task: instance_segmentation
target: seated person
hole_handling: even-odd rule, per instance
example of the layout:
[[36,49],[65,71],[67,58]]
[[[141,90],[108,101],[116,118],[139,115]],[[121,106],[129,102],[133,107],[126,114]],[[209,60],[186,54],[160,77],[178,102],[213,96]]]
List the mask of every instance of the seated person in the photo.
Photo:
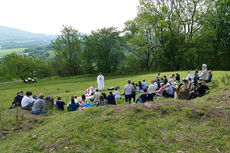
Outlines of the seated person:
[[141,93],[141,90],[143,90],[143,87],[141,81],[139,81],[138,84],[138,86]]
[[168,82],[168,80],[166,76],[164,76],[163,82],[165,86]]
[[17,94],[17,96],[15,97],[13,102],[12,103],[11,107],[8,109],[16,108],[14,107],[21,106],[21,102],[23,98],[23,91],[19,91]]
[[70,111],[76,111],[78,109],[79,105],[80,104],[76,103],[75,104],[74,97],[71,98],[71,103],[68,105],[67,110]]
[[138,97],[135,103],[137,103],[139,100],[140,103],[144,103],[144,102],[148,101],[149,97],[148,99],[147,89],[144,89],[144,93],[142,95]]
[[172,85],[168,84],[166,86],[166,90],[163,90],[163,91],[162,95],[166,98],[170,97],[174,98],[174,87]]
[[135,91],[136,93],[140,93],[140,89],[138,85],[139,84],[135,84],[136,88]]
[[64,111],[65,102],[61,100],[61,97],[58,97],[56,103],[57,109],[60,110]]
[[208,72],[208,76],[206,80],[204,81],[207,83],[213,82],[212,81],[212,73],[210,69]]
[[81,106],[83,106],[88,103],[85,95],[82,95],[82,98],[80,102]]
[[157,95],[160,96],[162,95],[164,90],[166,90],[163,83],[160,84],[160,88],[157,92]]
[[100,97],[100,100],[97,106],[102,106],[107,105],[107,101],[102,94]]
[[201,83],[200,81],[197,91],[199,93],[199,97],[201,97],[205,95],[207,90],[209,90],[209,89],[204,81],[202,81]]
[[199,92],[198,94],[197,90],[195,90],[195,86],[191,86],[191,91],[189,93],[189,100],[194,99],[199,96]]
[[116,87],[115,90],[113,94],[115,97],[115,99],[121,99],[120,94],[120,93]]
[[180,82],[180,76],[177,72],[176,74],[176,79],[175,77],[176,81],[176,82]]
[[111,91],[107,98],[108,104],[115,105],[116,105],[116,102],[115,97]]
[[25,96],[23,98],[21,102],[21,104],[22,108],[27,110],[31,110],[32,107],[35,101],[36,100],[31,97],[32,96],[32,92],[31,91],[27,91]]
[[46,103],[44,99],[44,94],[40,93],[38,97],[38,98],[33,105],[32,110],[32,114],[39,115],[40,114],[44,114],[48,112],[45,110],[43,110],[43,105]]
[[98,104],[99,103],[101,94],[100,93],[98,89],[96,89],[96,91],[93,97],[94,101],[92,101],[96,104]]
[[142,90],[147,89],[147,85],[144,79],[142,83],[142,89],[144,89]]
[[176,90],[177,97],[178,99],[187,100],[189,99],[189,94],[190,88],[188,88],[188,81],[187,80],[183,80],[183,84],[179,84],[179,86]]
[[74,99],[75,103],[79,103],[78,100],[77,96],[74,96]]

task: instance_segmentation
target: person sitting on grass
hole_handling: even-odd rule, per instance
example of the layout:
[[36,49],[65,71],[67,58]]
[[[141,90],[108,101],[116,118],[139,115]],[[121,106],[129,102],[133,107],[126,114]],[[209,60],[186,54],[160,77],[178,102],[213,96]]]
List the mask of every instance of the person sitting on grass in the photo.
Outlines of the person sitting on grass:
[[112,92],[110,92],[107,98],[108,102],[109,103],[107,104],[116,105],[116,102],[115,97]]
[[96,89],[96,92],[95,92],[93,97],[94,101],[93,101],[97,106],[100,100],[100,97],[101,95],[98,89]]
[[204,96],[209,89],[205,82],[206,81],[201,81],[203,82],[200,82],[198,87],[197,90],[198,94],[199,92],[199,97],[200,97]]
[[189,93],[189,100],[194,99],[199,96],[199,94],[197,90],[196,90],[194,85],[190,87],[192,88],[191,89]]
[[140,91],[144,89],[143,88],[141,81],[140,82],[139,80],[138,85]]
[[75,103],[74,98],[74,97],[71,98],[71,102],[68,106],[67,109],[70,113],[70,111],[75,111],[79,108],[79,104],[77,103]]
[[101,97],[100,95],[100,100],[98,106],[102,106],[107,105],[107,103],[106,94],[104,93],[102,93]]
[[57,109],[63,111],[64,111],[65,102],[61,100],[61,97],[58,97],[56,103]]
[[85,95],[82,95],[82,98],[80,102],[81,104],[81,106],[83,106],[88,103]]
[[44,94],[40,93],[38,97],[38,98],[33,105],[32,110],[32,114],[38,115],[41,114],[45,114],[48,112],[45,110],[43,110],[43,105],[46,103],[44,99]]
[[138,100],[140,103],[144,103],[148,101],[149,100],[147,92],[147,89],[144,89],[144,93],[140,96],[138,97],[135,103],[137,104]]
[[176,82],[180,82],[180,76],[177,72],[176,75]]
[[120,94],[120,93],[116,87],[115,90],[113,94],[114,96],[115,94],[115,99],[121,99]]
[[208,72],[208,76],[206,80],[204,81],[207,83],[213,82],[212,81],[212,73],[210,69]]
[[168,82],[168,80],[166,76],[164,76],[163,82],[165,86]]
[[147,85],[144,79],[142,83],[142,89],[144,89],[142,90],[147,89]]
[[12,103],[11,107],[9,109],[15,108],[16,107],[21,106],[21,102],[23,98],[23,91],[19,91],[17,94],[17,96],[15,97],[13,102]]
[[164,90],[166,90],[163,83],[161,83],[160,86],[160,88],[157,93],[158,96],[162,96]]
[[32,107],[35,101],[36,100],[31,97],[32,96],[32,92],[31,91],[27,91],[25,96],[23,98],[21,102],[22,109],[29,110],[31,110]]
[[169,97],[174,98],[174,87],[168,83],[166,86],[166,90],[163,90],[162,96],[163,95],[166,99],[167,98]]

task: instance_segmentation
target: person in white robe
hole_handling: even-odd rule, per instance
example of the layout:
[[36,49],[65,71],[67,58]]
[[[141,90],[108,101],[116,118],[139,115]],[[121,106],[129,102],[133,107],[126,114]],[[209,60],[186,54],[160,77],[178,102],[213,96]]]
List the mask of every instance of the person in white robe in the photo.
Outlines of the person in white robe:
[[103,90],[104,88],[104,75],[103,77],[102,73],[100,73],[97,78],[98,90]]
[[202,71],[199,75],[199,78],[201,81],[206,80],[207,74],[207,66],[208,65],[204,64],[202,66]]

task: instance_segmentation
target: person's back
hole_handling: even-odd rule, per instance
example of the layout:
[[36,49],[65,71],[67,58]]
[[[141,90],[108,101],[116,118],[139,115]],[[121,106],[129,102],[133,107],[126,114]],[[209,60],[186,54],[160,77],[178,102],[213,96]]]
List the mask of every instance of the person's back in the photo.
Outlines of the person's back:
[[100,101],[100,95],[101,97],[100,91],[99,93],[97,88],[96,91],[94,95],[94,101],[95,103]]
[[63,111],[64,110],[65,102],[63,101],[61,101],[61,97],[58,97],[58,101],[57,99],[56,103],[58,110],[62,110]]
[[44,110],[42,110],[42,106],[45,104],[44,95],[45,94],[39,94],[39,98],[37,99],[33,105],[32,109],[32,113],[38,115],[42,113],[46,113],[46,111]]
[[207,90],[209,90],[209,89],[203,82],[198,88],[197,90],[199,94],[199,96],[201,96],[205,95]]
[[111,91],[107,98],[109,104],[116,105],[115,97],[112,93]]
[[115,97],[115,99],[120,99],[120,93],[115,87],[115,92],[113,94]]
[[79,106],[75,103],[71,103],[70,105],[69,103],[68,110],[69,111],[76,111],[78,107]]
[[146,80],[143,80],[142,85],[142,89],[147,89],[147,85],[145,81]]
[[28,91],[27,93],[26,91],[26,94],[23,98],[21,102],[21,105],[23,109],[31,109],[31,107],[32,107],[35,100],[34,98],[33,100],[32,96],[31,98],[32,92]]
[[131,95],[134,89],[133,85],[132,84],[129,84],[125,85],[125,94],[127,95]]
[[138,97],[135,103],[137,103],[139,101],[141,103],[143,103],[149,100],[148,94],[147,93],[147,89],[144,89],[144,93],[140,96]]

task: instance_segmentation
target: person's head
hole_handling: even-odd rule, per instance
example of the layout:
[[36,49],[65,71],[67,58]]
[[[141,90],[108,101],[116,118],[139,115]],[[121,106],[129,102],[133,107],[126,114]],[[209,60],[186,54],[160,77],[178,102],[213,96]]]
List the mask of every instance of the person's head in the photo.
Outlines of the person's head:
[[206,82],[204,81],[201,82],[202,85],[206,85]]
[[210,75],[212,71],[210,70],[208,72]]
[[77,96],[74,96],[74,99],[77,99]]
[[102,94],[100,97],[101,102],[102,101],[104,100],[104,96]]
[[165,85],[162,83],[159,85],[162,87]]
[[133,86],[136,86],[134,85],[136,84],[132,83]]
[[159,80],[163,81],[165,79],[162,78]]
[[84,99],[85,101],[86,97],[83,93],[82,98],[83,101]]
[[157,76],[156,81],[156,82],[160,81],[160,80]]
[[141,85],[142,84],[141,81],[138,81],[138,84]]
[[58,97],[57,100],[60,101],[61,99],[61,97]]
[[72,96],[71,99],[71,104],[75,104],[74,96]]
[[172,77],[175,77],[174,73],[173,75],[172,73]]
[[145,80],[142,81],[145,82]]
[[207,65],[206,64],[202,64],[202,70],[206,69],[207,67]]
[[106,98],[107,97],[105,93],[102,93],[102,94],[104,98],[105,100]]
[[112,95],[113,94],[110,90],[109,94]]
[[127,84],[131,84],[131,80],[126,81],[129,83]]
[[191,82],[193,80],[190,78],[188,78],[188,81]]
[[99,72],[99,75],[102,75],[102,72]]
[[179,76],[178,72],[177,74],[176,72],[176,76]]
[[170,85],[171,86],[168,82],[166,85],[167,89]]
[[26,96],[30,97],[31,95],[32,97],[32,92],[31,91],[27,91],[26,94]]
[[195,70],[195,74],[198,74],[198,70]]
[[164,76],[165,79],[168,77]]
[[115,92],[116,91],[119,89],[115,88]]
[[96,93],[97,92],[100,90],[96,89]]
[[151,84],[154,84],[156,82],[153,80],[151,80]]
[[188,70],[188,74],[190,74],[190,70]]
[[158,76],[160,76],[160,73],[158,73]]
[[147,89],[142,90],[145,92],[143,93],[147,93]]
[[38,96],[39,99],[44,99],[44,94],[42,93],[41,92]]

